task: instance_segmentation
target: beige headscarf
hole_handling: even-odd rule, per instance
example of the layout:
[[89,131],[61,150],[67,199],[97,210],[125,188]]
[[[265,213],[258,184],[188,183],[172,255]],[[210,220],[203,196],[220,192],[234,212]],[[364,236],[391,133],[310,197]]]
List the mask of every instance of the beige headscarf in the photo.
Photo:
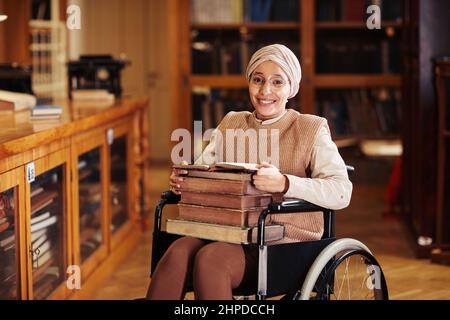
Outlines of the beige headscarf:
[[298,91],[301,78],[301,67],[299,62],[296,56],[290,49],[283,45],[279,44],[274,44],[272,45],[266,46],[260,49],[254,53],[247,67],[246,74],[247,80],[250,81],[251,75],[256,68],[262,63],[266,61],[272,61],[276,63],[281,67],[288,77],[290,82],[290,93],[288,99],[292,98],[296,95]]

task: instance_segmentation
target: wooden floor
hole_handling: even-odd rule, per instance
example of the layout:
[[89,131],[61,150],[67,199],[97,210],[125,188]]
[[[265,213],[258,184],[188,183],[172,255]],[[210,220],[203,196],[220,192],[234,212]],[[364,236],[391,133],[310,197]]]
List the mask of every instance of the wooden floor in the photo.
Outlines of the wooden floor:
[[[384,186],[368,186],[358,185],[354,187],[351,206],[337,213],[337,234],[338,238],[347,237],[358,239],[367,245],[381,264],[385,274],[391,299],[450,299],[450,266],[432,264],[427,260],[415,259],[401,223],[393,219],[387,220],[382,218],[381,213],[383,208]],[[92,295],[92,299],[134,299],[144,297],[149,283],[149,273],[151,242],[150,231],[143,232],[141,244],[129,255],[110,279]],[[150,187],[155,203],[160,191],[167,189],[167,179],[170,173],[165,170],[154,169],[152,173],[153,181]]]

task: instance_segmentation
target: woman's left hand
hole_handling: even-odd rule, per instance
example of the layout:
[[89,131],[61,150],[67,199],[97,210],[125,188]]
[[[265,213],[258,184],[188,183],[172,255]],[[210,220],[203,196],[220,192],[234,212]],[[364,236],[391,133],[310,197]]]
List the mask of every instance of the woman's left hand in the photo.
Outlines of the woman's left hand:
[[258,171],[253,177],[253,182],[256,188],[260,190],[265,191],[272,193],[278,193],[283,192],[287,189],[288,179],[282,174],[280,172],[277,167],[266,162],[261,162],[263,163],[257,165]]

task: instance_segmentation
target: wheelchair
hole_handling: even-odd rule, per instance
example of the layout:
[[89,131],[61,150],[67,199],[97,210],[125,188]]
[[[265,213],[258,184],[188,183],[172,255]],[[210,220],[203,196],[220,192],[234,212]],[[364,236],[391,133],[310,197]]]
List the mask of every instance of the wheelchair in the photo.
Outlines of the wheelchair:
[[[335,211],[318,206],[303,200],[294,199],[281,202],[273,202],[260,213],[257,229],[257,244],[247,244],[257,246],[258,258],[257,287],[237,292],[233,291],[233,295],[240,296],[255,296],[256,301],[274,297],[279,297],[284,300],[388,300],[388,291],[383,271],[380,265],[367,246],[357,240],[349,238],[335,239]],[[270,245],[265,242],[264,226],[267,215],[272,214],[315,212],[323,211],[324,223],[324,232],[322,238],[318,240]],[[151,264],[151,274],[154,270],[158,262],[171,243],[182,236],[168,233],[161,230],[163,207],[169,204],[177,204],[180,200],[180,196],[166,190],[162,195],[155,209]],[[353,167],[347,166],[348,173],[353,172]]]

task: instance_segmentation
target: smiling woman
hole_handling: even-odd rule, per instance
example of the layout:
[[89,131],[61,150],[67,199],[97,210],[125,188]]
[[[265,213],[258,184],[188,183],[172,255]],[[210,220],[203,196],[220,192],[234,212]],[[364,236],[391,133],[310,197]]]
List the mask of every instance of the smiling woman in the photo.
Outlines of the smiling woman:
[[[352,185],[348,178],[346,167],[335,145],[331,139],[327,122],[324,118],[303,114],[291,109],[286,109],[286,102],[298,93],[301,76],[300,63],[292,51],[284,45],[274,44],[262,48],[253,54],[246,71],[249,88],[250,99],[255,111],[231,112],[226,115],[211,136],[210,142],[196,164],[206,163],[210,164],[219,162],[224,159],[229,162],[253,162],[249,159],[256,159],[258,171],[253,177],[253,183],[256,188],[266,193],[281,194],[288,198],[302,199],[320,206],[332,209],[340,209],[349,205],[352,189]],[[184,237],[173,242],[159,262],[153,274],[147,297],[151,299],[183,299],[187,285],[193,284],[196,299],[232,299],[232,288],[254,286],[257,263],[257,254],[255,247],[219,242],[210,242],[190,237]],[[289,243],[320,239],[324,229],[322,212],[275,215],[270,217],[271,223],[284,225],[284,238],[278,243]],[[175,168],[170,178],[170,184],[173,192],[179,194],[185,172]],[[255,133],[257,141],[235,145],[235,139],[246,141],[250,131]],[[269,146],[271,163],[268,157],[267,146]]]
[[252,105],[254,106],[258,119],[265,120],[280,116],[285,112],[286,106],[290,91],[290,84],[285,73],[279,65],[271,61],[265,61],[257,67],[250,78],[249,85],[249,93]]

